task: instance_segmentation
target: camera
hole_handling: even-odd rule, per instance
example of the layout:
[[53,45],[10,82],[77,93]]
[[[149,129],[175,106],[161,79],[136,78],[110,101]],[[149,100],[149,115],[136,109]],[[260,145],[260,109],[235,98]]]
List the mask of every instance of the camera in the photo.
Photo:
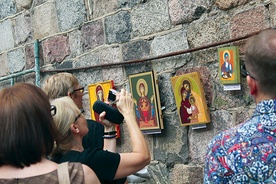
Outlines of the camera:
[[113,104],[114,102],[115,104],[116,98],[117,91],[113,89],[110,89],[108,95],[108,101]]

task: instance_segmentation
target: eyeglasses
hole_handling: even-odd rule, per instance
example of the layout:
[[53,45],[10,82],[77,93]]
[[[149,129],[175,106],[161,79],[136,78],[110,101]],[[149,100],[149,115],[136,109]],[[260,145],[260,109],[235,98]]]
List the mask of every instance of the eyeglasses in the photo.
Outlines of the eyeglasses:
[[73,122],[76,122],[81,115],[85,112],[82,108],[81,110],[81,113],[79,114],[75,117],[75,121]]
[[259,81],[247,71],[245,65],[243,64],[241,64],[241,74],[243,78],[246,78],[246,76],[249,76],[253,79],[257,81]]
[[51,105],[50,112],[51,110],[51,115],[54,116],[55,115],[57,110],[56,107],[57,106]]
[[74,89],[73,92],[80,91],[82,94],[84,91],[84,87],[80,87],[82,88]]

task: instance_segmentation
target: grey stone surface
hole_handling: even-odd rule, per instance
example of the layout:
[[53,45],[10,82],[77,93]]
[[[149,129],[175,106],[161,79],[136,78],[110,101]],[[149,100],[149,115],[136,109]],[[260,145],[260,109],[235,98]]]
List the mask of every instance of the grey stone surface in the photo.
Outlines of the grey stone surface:
[[64,31],[80,26],[82,23],[86,21],[85,16],[86,16],[85,7],[84,1],[74,0],[69,0],[71,1],[65,0],[58,0],[57,2],[56,0],[57,19],[58,19],[59,31],[63,32]]
[[119,8],[121,8],[134,7],[136,5],[144,2],[144,0],[118,0]]
[[29,9],[32,5],[32,2],[34,1],[30,0],[15,0],[17,9],[19,10],[17,11],[21,11],[25,9]]
[[[155,37],[152,42],[151,45],[151,53],[153,56],[157,56],[164,55],[185,50],[189,48],[189,47],[185,30],[177,30],[179,31],[172,32],[166,35],[160,36]],[[153,68],[158,72],[171,69],[177,68],[184,65],[190,57],[189,56],[191,55],[187,54],[181,54],[183,55],[179,55],[168,57],[164,58],[166,59],[155,60],[153,63]]]
[[10,16],[16,13],[17,12],[16,5],[14,0],[1,0],[0,3],[0,19],[2,19],[8,16]]
[[83,67],[90,66],[99,65],[99,57],[98,53],[92,52],[85,54],[81,56],[75,61],[73,66],[77,68],[78,67]]
[[105,47],[98,51],[100,62],[99,60],[100,64],[102,64],[119,63],[121,60],[120,55],[120,51],[121,51],[119,46],[114,46],[110,47]]
[[4,53],[0,55],[0,68],[1,68],[0,72],[0,76],[3,76],[8,75],[9,71],[7,60],[7,55],[8,54]]
[[271,2],[269,5],[269,9],[271,20],[271,26],[275,27],[276,25],[276,14],[274,13],[276,10],[276,2]]
[[110,0],[106,1],[98,0],[93,0],[93,17],[94,19],[109,13],[114,12],[117,8],[118,3],[117,1],[119,0]]
[[168,176],[169,172],[167,168],[166,164],[165,164],[161,162],[157,162],[157,163],[152,164],[148,166],[148,171],[150,176],[150,180],[147,182],[145,183],[152,184],[167,184],[169,183],[169,179]]
[[218,15],[216,16],[210,17],[204,16],[197,20],[192,22],[189,26],[187,32],[188,41],[190,45],[191,48],[202,46],[223,40],[229,39],[230,37],[229,32],[230,26],[229,28],[230,17],[226,15]]
[[130,40],[132,26],[130,20],[130,13],[127,11],[122,11],[118,13],[105,18],[105,23],[104,21],[105,26],[106,42],[108,44],[118,43],[122,43],[126,42]]
[[12,27],[12,23],[11,20],[5,20],[7,21],[0,22],[0,34],[1,32],[0,41],[0,52],[5,51],[14,47],[14,38],[12,33],[13,33]]
[[16,49],[11,51],[7,53],[7,57],[8,65],[10,73],[14,73],[19,72],[23,70],[25,66],[25,53],[23,49],[24,48],[18,48]]
[[14,19],[14,30],[15,44],[18,45],[29,41],[33,39],[32,25],[31,18],[29,12],[24,12],[18,16]]
[[90,23],[85,24],[81,29],[82,37],[82,42],[84,50],[85,51],[89,50],[102,45],[104,44],[104,35],[103,24],[101,20],[97,20]]
[[202,177],[203,173],[203,169],[202,165],[189,165],[179,164],[175,164],[173,170],[172,168],[170,180],[172,184],[201,184],[203,183],[203,179]]
[[203,13],[205,13],[211,8],[211,4],[210,0],[195,0],[191,1],[187,0],[170,0],[169,3],[169,10],[171,21],[175,24],[190,22],[196,19],[199,19]]
[[250,1],[248,0],[226,0],[228,1],[222,0],[215,0],[215,5],[219,8],[225,10],[238,6],[242,5]]
[[69,44],[70,50],[71,52],[70,57],[74,57],[73,58],[83,53],[83,48],[81,32],[80,30],[75,30],[73,31],[68,33],[69,37]]
[[123,45],[122,48],[123,61],[128,61],[142,59],[148,57],[149,57],[150,53],[150,43],[148,41],[144,40],[136,40],[138,41],[130,42],[129,42]]
[[48,2],[34,8],[33,20],[33,24],[34,38],[37,39],[41,39],[48,36],[52,35],[58,32],[58,28],[57,13],[56,11],[54,2]]
[[134,37],[152,34],[159,31],[168,30],[170,27],[170,22],[168,12],[168,8],[167,1],[163,0],[150,0],[152,1],[147,1],[134,7],[131,13],[131,18],[133,29],[133,35]]

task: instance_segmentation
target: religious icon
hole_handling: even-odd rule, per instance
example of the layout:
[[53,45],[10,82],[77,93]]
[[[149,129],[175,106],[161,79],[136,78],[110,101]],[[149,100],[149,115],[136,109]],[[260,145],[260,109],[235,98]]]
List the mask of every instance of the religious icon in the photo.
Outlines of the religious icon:
[[151,72],[147,72],[139,74],[131,75],[129,77],[131,89],[131,93],[132,93],[135,106],[136,118],[137,121],[139,126],[143,133],[147,134],[160,133],[163,128],[163,122],[161,116],[160,104],[159,97],[159,93],[155,92],[158,91],[156,83],[155,74],[153,71]]
[[[101,82],[93,84],[89,84],[88,87],[89,98],[90,102],[90,106],[91,118],[96,121],[99,122],[100,122],[99,118],[99,114],[94,111],[93,108],[93,104],[98,100],[105,102],[107,101],[109,92],[109,89],[113,89],[115,88],[113,80],[109,80],[107,81]],[[117,138],[121,137],[120,136],[120,125],[116,124]]]
[[219,48],[218,50],[219,62],[219,69],[220,83],[223,84],[236,84],[240,83],[240,67],[239,54],[239,50],[237,46],[232,46],[230,47]]
[[175,98],[176,105],[177,107],[180,120],[180,123],[182,126],[199,124],[208,123],[210,122],[210,118],[205,98],[202,84],[200,80],[200,74],[197,72],[193,72],[191,73],[173,77],[171,79],[172,86]]

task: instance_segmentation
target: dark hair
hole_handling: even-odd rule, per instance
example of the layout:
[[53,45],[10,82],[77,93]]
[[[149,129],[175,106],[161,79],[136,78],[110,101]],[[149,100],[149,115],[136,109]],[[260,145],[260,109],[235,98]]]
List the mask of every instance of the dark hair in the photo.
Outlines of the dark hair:
[[246,44],[245,61],[246,69],[258,80],[260,87],[263,92],[272,96],[272,97],[276,97],[276,29],[271,29],[269,30],[265,30],[261,32],[257,35],[255,35],[248,39]]
[[3,89],[0,93],[0,143],[0,166],[5,165],[10,165],[21,168],[41,161],[41,158],[50,154],[53,148],[56,139],[57,131],[51,115],[49,99],[43,91],[38,87],[34,85],[26,83],[18,83],[13,86]]

